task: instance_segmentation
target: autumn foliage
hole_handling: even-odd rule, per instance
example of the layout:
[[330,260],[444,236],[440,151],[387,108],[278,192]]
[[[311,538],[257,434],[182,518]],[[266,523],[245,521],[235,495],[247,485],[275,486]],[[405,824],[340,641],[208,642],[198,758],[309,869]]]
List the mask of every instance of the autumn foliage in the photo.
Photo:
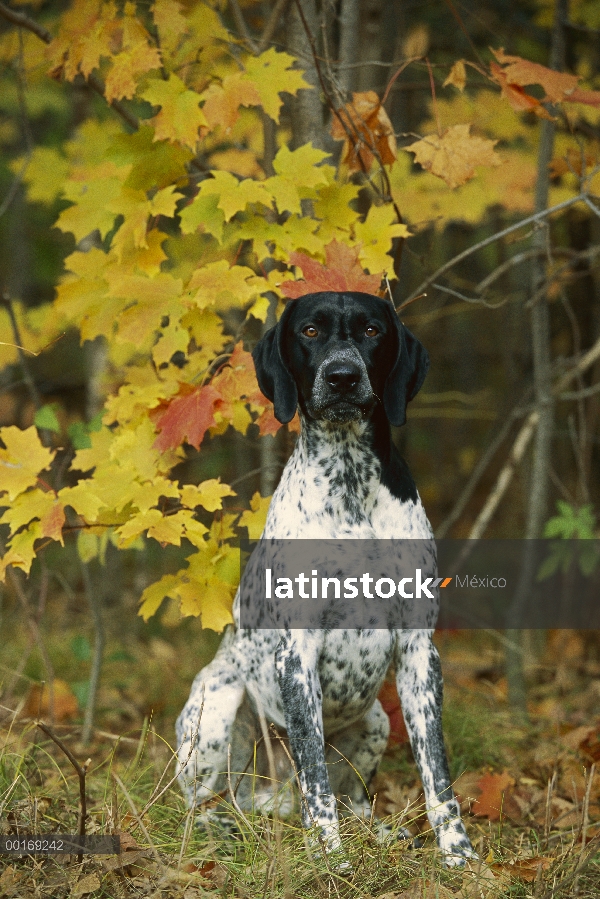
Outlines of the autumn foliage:
[[[507,195],[518,151],[493,128],[494,111],[512,118],[515,133],[527,127],[519,117],[524,110],[549,117],[548,105],[599,107],[600,93],[581,86],[579,79],[494,49],[488,68],[473,66],[486,89],[467,98],[470,69],[460,60],[451,70],[428,132],[399,149],[382,97],[369,90],[331,108],[331,135],[341,150],[339,163],[326,151],[308,143],[292,149],[280,114],[288,98],[310,88],[297,59],[272,47],[257,53],[229,32],[220,5],[159,0],[146,4],[76,0],[55,22],[46,44],[32,31],[24,32],[24,60],[30,84],[67,91],[69,82],[89,81],[116,110],[88,114],[60,149],[34,146],[27,161],[17,160],[31,203],[63,202],[55,226],[75,240],[52,305],[30,311],[14,303],[24,348],[38,353],[68,329],[77,329],[82,342],[100,339],[105,349],[105,401],[100,415],[71,436],[73,455],[64,467],[66,439],[45,409],[38,410],[37,427],[0,430],[0,501],[7,542],[0,569],[14,566],[28,573],[35,557],[49,541],[63,542],[67,521],[85,561],[99,555],[109,539],[118,548],[137,547],[148,537],[162,544],[189,545],[188,566],[145,589],[140,613],[152,616],[166,596],[179,600],[182,615],[201,615],[203,624],[219,631],[230,619],[239,561],[234,542],[240,528],[259,535],[269,502],[258,495],[243,514],[223,507],[236,491],[216,478],[194,485],[180,483],[171,473],[191,448],[201,452],[204,439],[233,429],[245,436],[253,426],[266,435],[279,429],[270,404],[258,391],[247,340],[247,329],[281,312],[284,303],[313,290],[385,291],[400,242],[410,238],[411,229],[446,203],[456,212],[461,206],[453,192],[477,176],[496,179],[488,200]],[[277,131],[277,147],[270,166],[264,163],[263,127],[266,118]],[[20,52],[15,30],[2,33],[2,57],[15,60]],[[513,211],[529,210],[532,192],[523,190],[513,202]],[[17,357],[14,339],[0,347],[6,365]],[[233,308],[242,322],[235,334],[226,319]],[[413,158],[429,175],[410,171]],[[532,84],[543,90],[543,97],[527,93]],[[435,201],[426,180],[435,175]]]

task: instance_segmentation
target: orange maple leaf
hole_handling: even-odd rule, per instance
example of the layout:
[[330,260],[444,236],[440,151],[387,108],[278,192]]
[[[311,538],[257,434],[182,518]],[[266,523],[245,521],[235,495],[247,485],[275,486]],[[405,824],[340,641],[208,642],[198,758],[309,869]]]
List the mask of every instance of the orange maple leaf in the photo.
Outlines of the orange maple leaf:
[[414,153],[416,161],[425,169],[443,179],[452,188],[462,185],[475,175],[475,165],[499,165],[502,159],[494,152],[495,141],[475,136],[470,134],[470,124],[453,125],[440,135],[430,135],[404,148],[409,152]]
[[509,772],[505,771],[500,773],[487,773],[482,776],[477,783],[477,787],[481,792],[473,804],[471,810],[474,815],[487,818],[491,821],[499,820],[504,801],[504,796],[516,782]]
[[348,166],[350,171],[369,170],[377,154],[383,164],[392,164],[397,159],[397,148],[393,126],[377,94],[373,91],[353,93],[353,101],[340,108],[333,118],[331,130],[332,138],[345,141],[342,151],[342,162]]
[[381,273],[367,275],[358,262],[359,247],[352,248],[334,239],[325,248],[326,263],[325,265],[303,253],[295,251],[290,255],[290,262],[301,269],[304,276],[303,280],[283,282],[280,286],[284,295],[292,299],[311,293],[326,291],[355,291],[373,294],[378,291],[381,281]]
[[260,394],[256,378],[254,365],[251,354],[243,349],[243,345],[240,341],[235,347],[230,357],[211,382],[224,401],[235,400],[242,398],[253,399],[255,394]]
[[256,87],[249,79],[246,73],[238,72],[224,77],[222,85],[212,83],[204,93],[205,101],[202,109],[211,129],[220,125],[227,134],[236,122],[240,114],[240,106],[260,106],[260,95]]
[[194,388],[184,384],[177,395],[165,406],[159,407],[153,418],[157,428],[161,432],[154,443],[154,448],[162,452],[179,447],[186,440],[191,445],[198,449],[208,429],[215,424],[214,412],[222,399],[220,393],[211,385]]
[[59,542],[64,545],[62,530],[65,520],[65,514],[64,509],[61,503],[57,501],[41,519],[40,524],[40,533],[42,537],[48,537]]
[[509,83],[504,70],[497,64],[493,62],[490,65],[490,70],[494,80],[500,85],[501,89],[502,95],[516,112],[532,112],[540,117],[551,120],[552,118],[540,101],[526,92],[521,86]]
[[542,86],[546,94],[545,100],[554,103],[570,99],[569,95],[577,88],[579,77],[568,73],[562,73],[520,57],[505,54],[503,48],[491,51],[500,65],[506,66],[502,71],[509,85],[527,86],[534,84],[538,84]]

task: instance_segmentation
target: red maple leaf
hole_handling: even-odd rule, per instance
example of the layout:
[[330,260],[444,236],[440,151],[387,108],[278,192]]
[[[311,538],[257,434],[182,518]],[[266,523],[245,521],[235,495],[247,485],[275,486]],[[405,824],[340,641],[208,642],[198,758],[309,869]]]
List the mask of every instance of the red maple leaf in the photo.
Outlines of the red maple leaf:
[[280,286],[285,296],[294,299],[307,294],[326,291],[341,292],[355,291],[373,294],[378,291],[381,281],[381,274],[368,275],[363,270],[358,260],[359,247],[352,248],[334,239],[325,248],[326,263],[325,265],[303,253],[294,251],[290,256],[291,263],[301,269],[304,276],[303,280],[283,282]]
[[165,410],[154,417],[157,428],[161,432],[154,443],[154,448],[162,452],[176,448],[186,440],[191,445],[198,449],[208,428],[215,424],[214,414],[217,406],[222,400],[221,394],[210,385],[190,389],[189,385],[182,385],[180,392],[169,403]]

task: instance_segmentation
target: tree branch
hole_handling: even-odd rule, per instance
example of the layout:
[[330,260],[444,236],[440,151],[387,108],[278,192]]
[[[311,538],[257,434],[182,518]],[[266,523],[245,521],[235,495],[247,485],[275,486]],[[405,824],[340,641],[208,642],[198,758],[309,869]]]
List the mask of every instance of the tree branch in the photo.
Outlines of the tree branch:
[[51,42],[53,38],[48,30],[34,20],[28,17],[26,14],[17,12],[11,9],[3,3],[0,2],[0,16],[21,28],[25,28],[33,33],[47,44]]
[[[424,293],[428,287],[442,275],[475,252],[513,233],[523,227],[544,221],[548,216],[568,208],[576,203],[581,202],[591,205],[586,194],[582,192],[574,197],[541,211],[537,212],[468,248],[447,262],[420,284],[404,302],[407,303],[417,296]],[[600,216],[600,211],[596,209],[596,214]]]
[[266,25],[257,47],[256,48],[256,54],[259,55],[265,51],[270,43],[281,18],[292,0],[278,0]]

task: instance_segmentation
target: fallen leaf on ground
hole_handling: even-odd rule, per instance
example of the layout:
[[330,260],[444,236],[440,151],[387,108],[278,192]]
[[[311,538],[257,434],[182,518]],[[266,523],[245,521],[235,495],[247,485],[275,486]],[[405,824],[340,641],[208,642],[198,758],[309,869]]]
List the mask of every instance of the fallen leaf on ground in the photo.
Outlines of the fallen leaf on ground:
[[[77,699],[70,687],[66,682],[60,679],[54,679],[52,695],[52,710],[55,721],[63,721],[73,717],[78,713],[78,704]],[[33,684],[30,690],[22,713],[27,717],[35,718],[48,716],[51,710],[50,693],[48,685]]]
[[454,899],[490,899],[497,896],[500,883],[490,868],[482,862],[476,861],[468,861],[463,869],[463,881],[460,890],[454,894]]
[[527,882],[532,882],[536,879],[537,873],[540,868],[544,871],[548,869],[555,860],[549,857],[536,856],[529,858],[519,859],[512,863],[506,864],[493,864],[491,867],[494,872],[507,875],[512,880],[521,880]]
[[478,785],[481,791],[472,808],[472,813],[477,816],[486,817],[491,821],[499,820],[502,811],[505,795],[515,783],[514,778],[505,770],[500,773],[487,773],[480,778]]
[[71,897],[78,897],[86,895],[99,889],[101,885],[100,879],[97,873],[94,872],[85,876],[74,885],[70,893]]

